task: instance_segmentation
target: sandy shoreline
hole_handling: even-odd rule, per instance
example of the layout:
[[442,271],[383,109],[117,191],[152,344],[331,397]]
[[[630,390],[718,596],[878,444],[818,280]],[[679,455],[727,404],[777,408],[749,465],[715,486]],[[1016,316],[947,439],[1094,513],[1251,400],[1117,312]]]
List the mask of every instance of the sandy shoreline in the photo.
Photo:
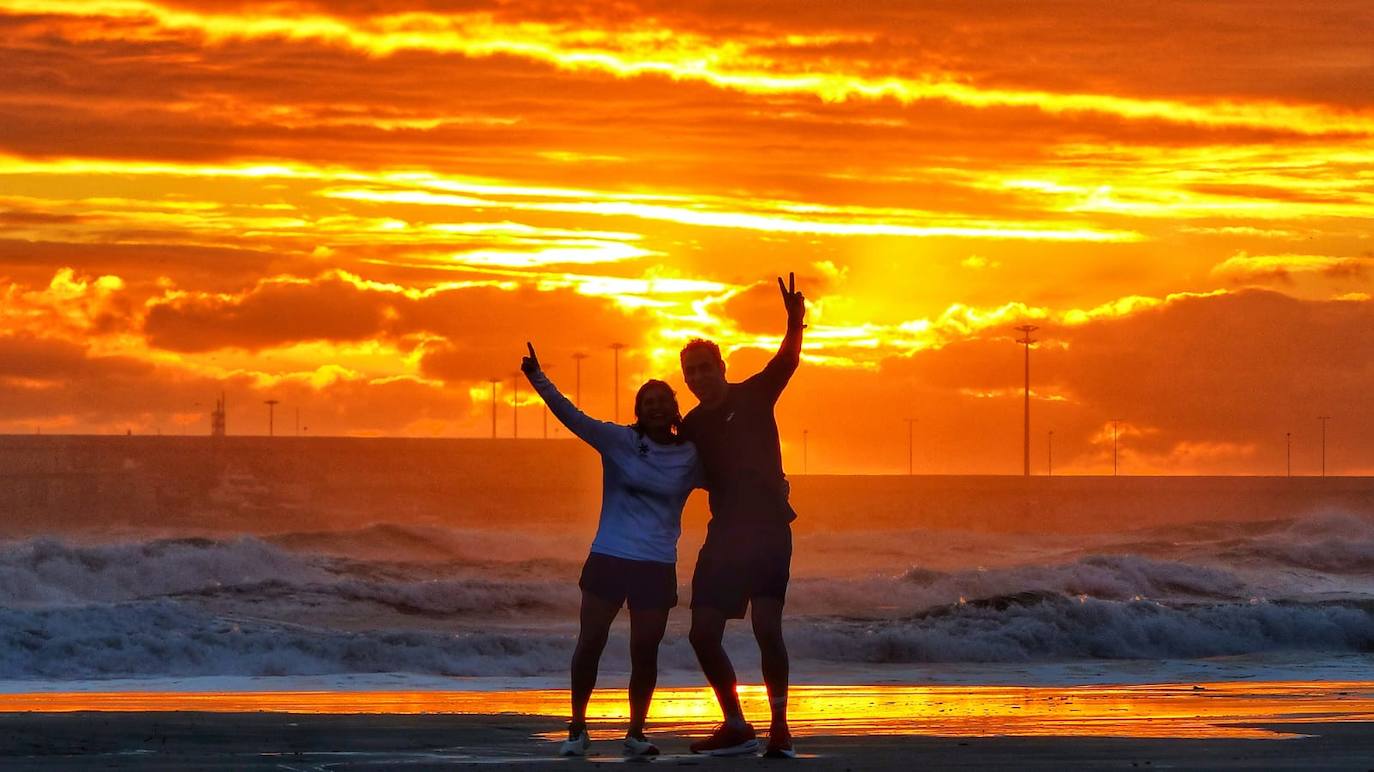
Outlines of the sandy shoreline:
[[[806,768],[832,770],[940,768],[1162,768],[1209,769],[1262,768],[1374,770],[1374,682],[1277,681],[1063,687],[866,685],[797,686],[793,696],[794,729]],[[619,739],[624,723],[622,690],[600,690],[592,706],[594,757],[571,761],[554,758],[568,693],[561,690],[452,691],[79,691],[0,694],[0,769],[319,770],[489,768],[620,762]],[[656,699],[649,731],[665,753],[654,765],[749,768],[785,763],[753,757],[727,760],[689,756],[688,742],[707,731],[719,716],[707,689],[665,688]],[[761,688],[744,686],[741,695],[749,715],[765,715]]]
[[[416,772],[461,768],[539,768],[554,764],[597,765],[622,762],[615,741],[597,741],[591,759],[570,761],[553,758],[554,743],[536,737],[557,725],[557,719],[533,716],[420,715],[306,715],[271,713],[82,713],[0,714],[0,768],[19,770],[149,769],[154,770],[352,770],[402,768]],[[949,737],[905,736],[853,737],[813,736],[799,740],[803,768],[819,770],[958,768],[1061,769],[1067,767],[1103,769],[1283,769],[1368,770],[1374,767],[1374,723],[1304,724],[1305,737],[1284,740],[1063,737]],[[657,733],[665,755],[652,762],[654,766],[736,769],[776,768],[790,763],[759,758],[713,759],[686,755],[687,736]]]

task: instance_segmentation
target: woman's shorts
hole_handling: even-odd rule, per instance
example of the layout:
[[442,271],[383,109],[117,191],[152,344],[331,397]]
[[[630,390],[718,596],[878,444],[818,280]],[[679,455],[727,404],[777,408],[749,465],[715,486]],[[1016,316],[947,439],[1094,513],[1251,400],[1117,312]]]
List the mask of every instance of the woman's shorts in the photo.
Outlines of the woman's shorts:
[[579,583],[581,589],[619,607],[626,603],[631,610],[669,609],[678,603],[676,569],[676,564],[653,561],[633,560],[592,552],[583,567]]

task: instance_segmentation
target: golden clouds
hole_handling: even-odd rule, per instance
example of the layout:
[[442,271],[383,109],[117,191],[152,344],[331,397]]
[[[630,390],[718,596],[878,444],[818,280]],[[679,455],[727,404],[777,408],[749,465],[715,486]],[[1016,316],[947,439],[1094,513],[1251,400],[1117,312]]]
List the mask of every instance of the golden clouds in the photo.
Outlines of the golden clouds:
[[[1058,435],[1092,461],[1102,412],[1126,412],[1108,375],[1138,368],[1113,356],[1154,319],[1173,331],[1151,372],[1184,371],[1195,389],[1237,396],[1232,377],[1191,369],[1196,358],[1252,369],[1245,356],[1208,348],[1187,327],[1244,329],[1261,303],[1240,288],[1267,283],[1307,302],[1343,298],[1335,327],[1357,324],[1369,295],[1367,222],[1374,218],[1374,105],[1355,88],[1368,60],[1351,4],[1297,17],[1167,3],[1144,10],[1074,1],[1060,7],[874,2],[841,9],[831,4],[404,4],[179,0],[0,0],[7,35],[0,45],[0,270],[4,329],[18,351],[51,344],[53,363],[113,358],[145,369],[100,381],[143,391],[120,402],[121,419],[152,427],[158,414],[188,415],[188,395],[228,384],[236,399],[331,400],[319,431],[485,433],[486,378],[507,379],[526,338],[569,373],[576,353],[592,353],[584,374],[603,402],[639,375],[673,376],[678,346],[693,336],[717,339],[743,375],[776,347],[781,323],[773,276],[796,269],[812,302],[793,419],[852,411],[841,422],[882,432],[883,406],[922,400],[994,437],[1017,385],[1010,326],[1031,319],[1048,330],[1035,356],[1075,375],[1036,387],[1045,410],[1073,418]],[[1137,422],[1152,459],[1177,451],[1178,466],[1225,466],[1227,442],[1245,448],[1256,415],[1201,410],[1166,382],[1170,404]],[[60,411],[66,427],[105,426],[71,394]],[[609,342],[624,342],[622,384],[610,384]],[[1311,327],[1329,308],[1301,305],[1292,324]],[[1324,374],[1335,394],[1353,377],[1338,368]],[[20,402],[25,417],[42,414],[42,402]]]
[[196,35],[212,46],[235,40],[279,39],[345,46],[377,57],[412,50],[476,57],[512,56],[575,71],[596,71],[616,77],[660,76],[753,94],[807,94],[827,101],[890,99],[902,103],[936,100],[974,109],[1017,108],[1050,113],[1100,113],[1127,120],[1158,121],[1200,126],[1272,129],[1308,134],[1374,135],[1374,116],[1367,113],[1274,101],[1213,99],[1190,101],[977,86],[947,72],[906,73],[897,68],[885,72],[881,62],[830,60],[822,71],[778,54],[779,49],[809,50],[819,45],[847,44],[859,48],[876,41],[869,35],[769,33],[714,35],[669,27],[648,18],[633,26],[599,27],[531,20],[507,21],[483,11],[444,14],[412,11],[365,17],[343,17],[274,5],[259,6],[241,14],[197,10],[144,0],[3,0],[0,8],[11,13],[44,13],[90,19],[88,26],[63,28],[79,41],[104,38],[159,40],[176,35]]
[[350,283],[325,276],[322,281],[294,279],[276,279],[261,281],[250,293],[237,297],[199,293],[195,295],[180,293],[166,300],[150,302],[145,329],[153,346],[191,352],[233,347],[254,350],[300,340],[357,340],[372,336],[379,330],[386,316],[381,300],[386,293],[364,291]]
[[1363,277],[1374,265],[1374,256],[1341,257],[1337,256],[1289,254],[1273,255],[1249,255],[1239,252],[1213,267],[1212,272],[1220,276],[1248,281],[1283,280],[1290,278],[1294,274],[1318,274],[1329,277]]
[[[716,197],[704,200],[683,199],[678,206],[613,199],[603,193],[598,201],[552,202],[506,202],[513,209],[587,215],[595,217],[625,217],[713,228],[729,228],[789,234],[807,234],[837,236],[944,237],[1062,241],[1116,242],[1141,240],[1142,236],[1135,232],[1066,226],[1045,227],[1027,223],[983,221],[973,218],[945,225],[926,213],[888,209],[877,210],[860,207],[805,206],[791,202],[751,201],[750,205],[768,213],[760,213],[714,208],[721,205],[742,207],[745,202],[732,202]],[[490,200],[421,190],[396,190],[336,189],[325,192],[328,197],[384,203],[412,204],[466,208],[483,208],[499,205]],[[833,218],[800,217],[800,212]]]
[[[1055,430],[1055,468],[1070,473],[1111,473],[1113,428],[1117,433],[1123,473],[1283,473],[1285,431],[1294,433],[1294,470],[1303,475],[1315,469],[1315,415],[1338,403],[1348,424],[1341,433],[1343,468],[1356,468],[1361,445],[1350,432],[1371,418],[1357,394],[1365,387],[1370,336],[1349,336],[1361,324],[1374,322],[1374,306],[1367,301],[1298,300],[1271,291],[1250,291],[1178,297],[1151,303],[1107,304],[1089,320],[1070,325],[1059,319],[1037,319],[1039,344],[1031,352],[1033,395],[1034,466],[1043,464],[1044,431]],[[1017,469],[1021,402],[1021,353],[1011,323],[984,329],[979,335],[883,361],[883,401],[902,406],[925,427],[924,442],[960,456],[987,459],[989,471]],[[904,450],[904,436],[884,435],[893,471]],[[1106,313],[1116,307],[1133,309],[1122,313]]]
[[46,287],[30,289],[14,284],[4,287],[0,315],[7,330],[26,329],[32,331],[46,331],[61,330],[73,337],[110,331],[119,318],[127,316],[132,309],[119,297],[125,283],[117,276],[107,275],[95,277],[79,276],[70,268],[62,268],[55,273]]

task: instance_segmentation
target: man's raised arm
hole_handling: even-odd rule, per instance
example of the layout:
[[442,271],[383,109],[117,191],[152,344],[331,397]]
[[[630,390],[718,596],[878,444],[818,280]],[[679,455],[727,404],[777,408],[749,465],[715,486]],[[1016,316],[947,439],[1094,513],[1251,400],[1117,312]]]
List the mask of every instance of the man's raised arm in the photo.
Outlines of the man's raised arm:
[[787,316],[787,329],[777,356],[791,359],[799,363],[802,344],[802,330],[806,327],[804,323],[805,309],[805,300],[803,294],[795,289],[795,273],[789,272],[789,283],[785,286],[781,277],[777,279]]
[[784,284],[782,277],[778,277],[778,284],[787,316],[787,328],[778,351],[757,377],[763,379],[769,386],[775,397],[780,394],[800,362],[805,311],[805,299],[802,293],[795,289],[795,273],[789,273],[788,283]]

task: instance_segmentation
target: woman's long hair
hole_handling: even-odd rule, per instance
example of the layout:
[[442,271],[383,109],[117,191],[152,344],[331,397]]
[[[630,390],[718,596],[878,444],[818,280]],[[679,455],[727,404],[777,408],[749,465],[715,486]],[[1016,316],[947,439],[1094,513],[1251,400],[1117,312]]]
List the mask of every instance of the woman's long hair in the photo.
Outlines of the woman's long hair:
[[669,384],[661,380],[655,379],[649,379],[643,383],[636,393],[634,408],[636,420],[632,427],[641,437],[646,433],[640,423],[642,402],[644,396],[652,388],[661,388],[667,391],[673,402],[674,413],[669,425],[673,431],[673,442],[683,442],[680,434],[682,419],[681,413],[675,392]]

